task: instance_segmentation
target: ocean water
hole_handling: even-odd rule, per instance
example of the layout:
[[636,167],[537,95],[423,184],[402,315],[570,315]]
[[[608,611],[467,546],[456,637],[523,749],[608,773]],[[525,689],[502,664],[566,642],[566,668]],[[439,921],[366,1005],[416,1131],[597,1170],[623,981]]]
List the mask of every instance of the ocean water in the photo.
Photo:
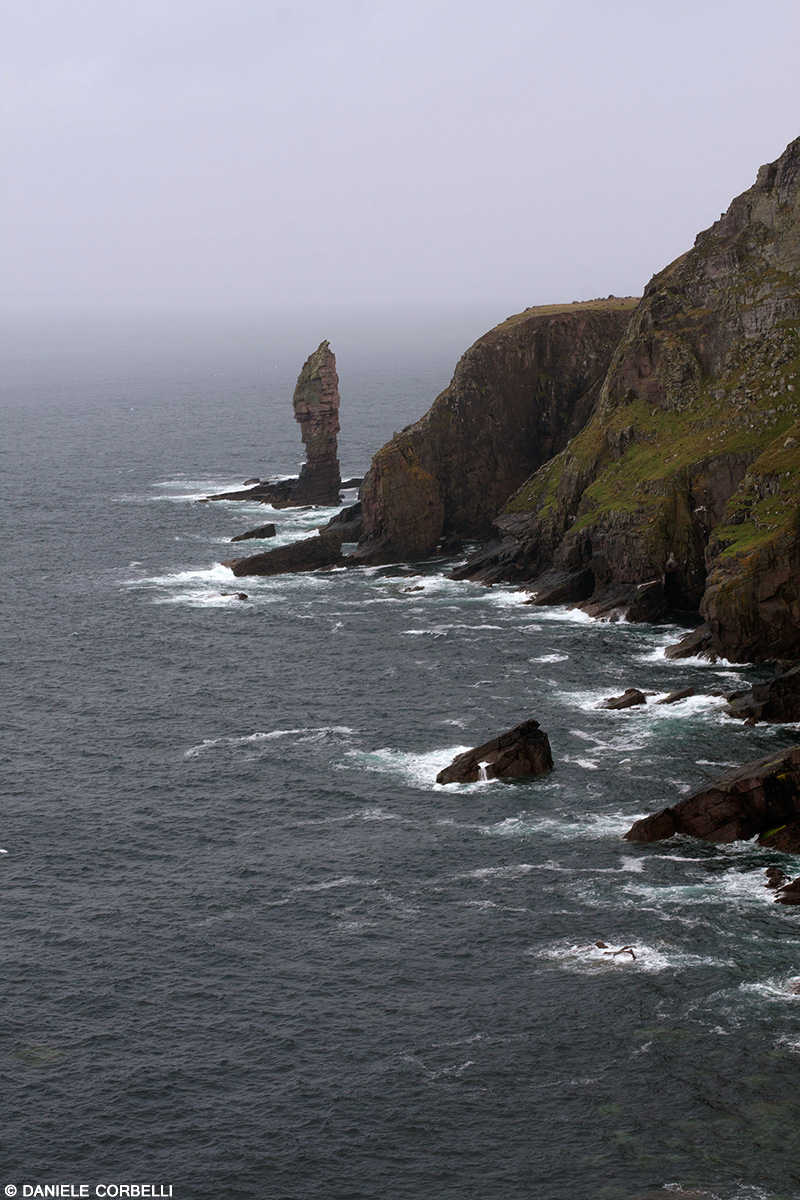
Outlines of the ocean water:
[[[0,826],[3,940],[1,1185],[160,1183],[181,1200],[621,1200],[704,1191],[723,1200],[795,1200],[800,1194],[800,1001],[800,911],[774,904],[763,878],[769,864],[800,874],[800,861],[744,843],[719,848],[686,839],[642,847],[621,840],[631,822],[743,762],[800,739],[797,726],[743,727],[720,714],[721,696],[764,671],[662,657],[678,628],[598,624],[571,610],[527,607],[521,590],[450,582],[451,560],[241,582],[220,565],[234,533],[273,519],[284,542],[317,527],[331,512],[194,502],[253,476],[296,472],[302,451],[289,400],[302,359],[326,336],[340,359],[343,472],[361,474],[378,444],[429,406],[464,347],[492,322],[457,314],[436,320],[351,317],[318,330],[308,321],[27,324],[4,344],[3,507],[5,525],[3,812]],[[438,787],[434,776],[457,752],[533,715],[549,734],[557,769],[541,780]],[[698,694],[673,706],[603,712],[596,703],[633,685],[660,695],[692,683]]]

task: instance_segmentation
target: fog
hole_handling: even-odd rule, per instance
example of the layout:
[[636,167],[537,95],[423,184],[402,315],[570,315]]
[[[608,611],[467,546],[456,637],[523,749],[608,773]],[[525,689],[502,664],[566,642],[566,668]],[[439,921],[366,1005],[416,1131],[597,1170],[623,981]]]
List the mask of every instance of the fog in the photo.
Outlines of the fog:
[[496,308],[498,318],[531,304],[640,292],[651,275],[683,251],[800,131],[800,8],[795,1],[674,0],[669,5],[618,0],[190,0],[5,0],[3,26],[2,306],[13,312],[195,312],[465,304]]

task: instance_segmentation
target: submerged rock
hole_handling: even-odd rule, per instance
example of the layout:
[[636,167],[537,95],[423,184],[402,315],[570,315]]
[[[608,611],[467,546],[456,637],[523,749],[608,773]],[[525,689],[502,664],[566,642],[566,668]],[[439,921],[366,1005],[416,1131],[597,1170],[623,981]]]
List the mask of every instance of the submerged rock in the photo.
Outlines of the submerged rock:
[[341,552],[342,542],[341,533],[323,533],[275,549],[251,556],[226,561],[222,564],[232,570],[233,574],[238,577],[253,575],[262,576],[309,571],[339,565],[342,560]]
[[481,779],[502,778],[515,778],[540,775],[552,770],[553,762],[548,737],[541,729],[538,721],[531,719],[474,749],[457,756],[451,764],[437,775],[436,782],[442,784],[475,782]]
[[790,852],[800,852],[800,745],[775,753],[742,767],[675,805],[636,822],[625,835],[626,840],[642,842],[660,841],[680,833],[718,843],[746,840],[758,836],[760,844],[776,847],[775,836],[785,830],[793,846],[785,848]]

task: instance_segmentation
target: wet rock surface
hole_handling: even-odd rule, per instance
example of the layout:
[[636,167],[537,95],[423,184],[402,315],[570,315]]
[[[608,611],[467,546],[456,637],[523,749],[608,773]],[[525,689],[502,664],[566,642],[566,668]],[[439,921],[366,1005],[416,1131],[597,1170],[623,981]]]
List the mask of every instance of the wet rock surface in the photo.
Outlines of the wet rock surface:
[[268,539],[276,536],[276,527],[273,523],[269,523],[244,532],[231,538],[231,542],[238,542],[255,539]]
[[476,782],[481,779],[504,778],[517,778],[540,775],[552,770],[553,762],[548,736],[540,729],[539,721],[530,719],[474,749],[461,754],[446,768],[437,775],[436,782],[442,784]]
[[222,564],[230,569],[235,576],[270,576],[284,573],[309,571],[339,565],[341,561],[342,535],[332,532],[327,532],[255,555],[226,561]]
[[636,706],[645,705],[647,702],[646,694],[635,688],[628,688],[622,695],[609,698],[601,702],[598,707],[603,709],[618,710]]
[[624,836],[629,841],[648,842],[663,840],[679,833],[718,843],[747,840],[757,836],[761,845],[776,846],[774,838],[783,832],[788,845],[779,847],[793,853],[800,852],[800,744],[750,763],[672,806],[636,822]]
[[754,685],[751,690],[734,699],[727,705],[725,710],[728,715],[745,720],[777,722],[800,722],[800,664],[778,675],[772,680]]

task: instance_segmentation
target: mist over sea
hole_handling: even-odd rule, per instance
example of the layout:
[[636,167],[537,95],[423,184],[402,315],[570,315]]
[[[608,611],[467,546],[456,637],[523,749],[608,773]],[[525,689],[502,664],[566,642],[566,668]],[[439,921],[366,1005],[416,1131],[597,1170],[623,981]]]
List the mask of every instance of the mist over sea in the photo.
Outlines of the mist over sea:
[[[3,1110],[0,1183],[172,1184],[175,1200],[621,1200],[702,1190],[725,1200],[796,1200],[800,1194],[800,995],[800,911],[775,904],[763,881],[769,864],[800,874],[800,860],[742,843],[718,847],[684,839],[644,847],[621,840],[631,822],[744,762],[800,740],[797,726],[744,726],[722,716],[720,694],[764,676],[764,669],[663,659],[677,626],[598,625],[575,611],[526,607],[522,590],[451,582],[452,560],[241,581],[220,565],[236,532],[274,519],[282,542],[312,531],[335,511],[194,502],[257,475],[298,473],[303,452],[290,401],[301,362],[327,337],[339,361],[342,475],[362,475],[379,444],[426,411],[468,344],[507,313],[378,313],[341,316],[34,319],[7,324],[2,346],[3,588],[2,906],[4,1019],[0,1035]],[[538,780],[438,787],[434,775],[459,752],[533,716],[549,734],[557,769]],[[632,685],[654,693],[646,709],[598,711],[597,702]],[[661,708],[656,696],[692,684],[697,695]]]

